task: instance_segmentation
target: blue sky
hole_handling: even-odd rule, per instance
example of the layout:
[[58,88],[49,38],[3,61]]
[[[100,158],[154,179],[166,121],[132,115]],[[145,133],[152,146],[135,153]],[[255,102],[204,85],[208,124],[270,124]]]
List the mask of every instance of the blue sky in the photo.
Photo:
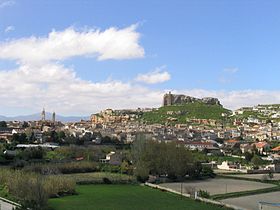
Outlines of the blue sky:
[[[119,30],[124,29],[136,24],[134,32],[140,36],[136,41],[140,48],[144,50],[144,54],[131,57],[105,59],[100,61],[96,57],[83,54],[70,56],[62,59],[40,63],[40,67],[52,63],[61,66],[61,70],[66,69],[75,73],[75,79],[79,79],[86,83],[99,84],[118,82],[122,85],[130,85],[130,94],[149,99],[136,101],[125,91],[116,95],[109,95],[107,99],[101,102],[95,93],[91,98],[89,93],[81,92],[82,97],[77,99],[79,103],[74,102],[64,98],[64,103],[54,100],[54,95],[48,92],[52,84],[40,80],[40,90],[33,93],[43,95],[30,101],[30,96],[16,98],[2,95],[2,100],[8,101],[7,105],[0,105],[0,114],[14,115],[31,113],[38,110],[43,106],[57,110],[63,114],[89,114],[107,107],[118,108],[130,108],[150,106],[159,106],[161,102],[161,94],[168,90],[200,97],[207,96],[219,97],[226,107],[233,109],[245,105],[251,105],[259,103],[280,103],[279,93],[280,87],[278,80],[280,73],[279,53],[280,49],[280,28],[279,1],[260,1],[242,0],[228,1],[224,0],[202,1],[174,1],[134,1],[54,0],[0,0],[0,46],[9,46],[12,42],[33,36],[38,39],[47,37],[52,30],[62,32],[71,27],[79,33],[90,30],[100,30],[101,32],[113,27]],[[17,69],[26,64],[26,61],[13,55],[9,57],[5,56],[0,53],[0,73],[13,73],[20,76]],[[145,75],[149,77],[154,73],[169,75],[161,80],[153,82],[139,80],[138,75]],[[81,108],[82,102],[87,103],[92,97],[93,101],[85,108]],[[22,85],[29,85],[28,80]],[[37,71],[49,71],[45,69]],[[18,91],[14,90],[11,95]]]

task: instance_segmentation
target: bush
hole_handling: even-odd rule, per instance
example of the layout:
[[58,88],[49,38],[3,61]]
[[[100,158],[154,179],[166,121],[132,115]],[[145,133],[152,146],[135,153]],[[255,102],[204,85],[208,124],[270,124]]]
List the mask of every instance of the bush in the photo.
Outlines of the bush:
[[75,183],[74,179],[69,178],[62,175],[58,175],[54,176],[50,176],[46,177],[45,182],[44,180],[45,188],[50,198],[51,197],[58,197],[62,195],[69,194],[75,194],[75,187],[76,183]]
[[26,171],[12,170],[2,169],[0,172],[0,185],[5,186],[7,189],[10,195],[20,202],[26,210],[27,208],[24,207],[28,207],[34,210],[39,210],[46,209],[47,205],[48,198],[51,197],[58,196],[62,194],[73,194],[75,191],[75,183],[73,179],[58,176],[56,177],[43,176],[38,174],[25,172]]
[[39,173],[44,175],[59,174],[81,173],[90,172],[95,172],[99,170],[98,164],[94,162],[88,161],[79,161],[81,162],[76,162],[58,163],[38,164],[33,164],[25,167],[23,171]]
[[200,197],[205,198],[210,198],[210,193],[206,191],[202,190],[199,190],[198,193]]
[[212,168],[207,166],[203,166],[202,168],[201,175],[203,177],[209,177],[213,178],[217,175],[213,172],[213,169]]
[[274,174],[271,172],[270,171],[268,175],[270,179],[273,179],[274,178]]
[[111,180],[105,177],[103,179],[103,183],[106,184],[112,184]]

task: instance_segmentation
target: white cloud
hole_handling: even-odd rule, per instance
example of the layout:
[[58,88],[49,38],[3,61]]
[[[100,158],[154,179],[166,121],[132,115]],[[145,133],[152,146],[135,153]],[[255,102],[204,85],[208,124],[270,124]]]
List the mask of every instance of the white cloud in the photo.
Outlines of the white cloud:
[[228,73],[233,74],[237,73],[239,70],[239,68],[235,67],[229,67],[231,68],[226,68],[225,67],[224,72]]
[[239,70],[239,68],[235,67],[231,67],[227,68],[224,68],[222,72],[222,73],[218,79],[218,82],[222,84],[228,84],[232,82],[236,79],[236,75]]
[[18,69],[7,71],[0,71],[0,101],[5,103],[0,104],[2,111],[9,108],[20,109],[24,108],[32,112],[36,112],[45,106],[48,110],[54,110],[59,113],[68,115],[73,114],[90,114],[109,107],[120,109],[121,108],[154,107],[160,102],[163,91],[152,91],[147,88],[133,84],[129,82],[124,82],[113,80],[109,80],[101,82],[93,82],[80,79],[75,73],[73,69],[68,69],[61,65],[55,64],[46,64],[41,66],[29,65],[21,65]]
[[136,78],[135,80],[139,82],[141,82],[149,84],[153,84],[162,83],[167,81],[171,79],[171,75],[165,70],[162,69],[165,67],[160,67],[153,71],[149,72],[145,74],[139,74]]
[[138,44],[140,35],[136,30],[136,24],[126,28],[120,29],[112,27],[104,31],[89,29],[78,31],[73,28],[69,28],[61,32],[53,31],[46,37],[33,37],[11,40],[0,43],[0,59],[9,60],[14,60],[18,63],[19,67],[13,70],[0,70],[0,101],[5,102],[0,104],[1,110],[8,110],[23,109],[31,111],[37,111],[44,107],[54,110],[62,114],[88,114],[108,107],[117,108],[125,107],[129,108],[133,107],[136,103],[140,106],[149,105],[155,105],[152,93],[145,87],[134,85],[129,82],[123,82],[112,80],[94,83],[90,81],[80,79],[76,74],[74,70],[65,67],[57,62],[76,56],[92,56],[99,60],[114,59],[124,59],[139,58],[144,56],[144,49]]
[[258,90],[238,90],[234,91],[214,90],[196,89],[192,89],[190,90],[180,90],[182,91],[175,90],[172,92],[177,93],[184,94],[192,96],[201,98],[202,97],[213,97],[218,98],[224,107],[225,107],[232,110],[245,106],[253,106],[259,104],[270,104],[279,103],[280,101],[280,91]]
[[15,4],[15,1],[11,0],[3,0],[5,1],[0,1],[0,9],[6,7],[11,6]]
[[22,63],[43,63],[53,61],[64,60],[76,56],[90,56],[97,57],[98,60],[117,59],[126,59],[139,58],[143,57],[145,53],[143,48],[139,44],[140,33],[136,32],[137,25],[133,25],[126,28],[120,29],[112,27],[104,31],[96,30],[90,30],[78,31],[73,28],[69,28],[63,31],[57,31],[53,30],[47,37],[32,37],[9,41],[0,43],[0,59],[18,60]]
[[[136,79],[132,81],[123,82],[110,79],[106,81],[98,82],[93,82],[81,79],[76,74],[74,69],[67,68],[55,61],[58,61],[75,56],[93,56],[100,60],[113,59],[126,59],[144,57],[144,49],[138,44],[139,40],[140,34],[136,32],[136,26],[134,25],[124,29],[110,28],[102,32],[97,30],[90,30],[79,32],[72,28],[59,32],[53,31],[46,37],[32,37],[9,41],[0,43],[0,59],[7,59],[16,60],[20,67],[13,70],[0,70],[0,106],[1,110],[11,110],[9,114],[16,110],[28,110],[29,113],[36,112],[44,107],[50,110],[54,110],[58,113],[67,115],[78,114],[88,114],[96,112],[109,107],[115,109],[145,107],[157,107],[161,105],[162,97],[166,90],[155,90],[136,83],[135,80],[150,84],[160,83],[170,79],[170,74],[162,67],[146,74],[138,75]],[[233,109],[237,108],[241,106],[254,105],[260,103],[279,103],[280,99],[280,91],[251,90],[235,91],[214,91],[195,89],[190,90],[174,90],[175,93],[185,94],[197,97],[217,97],[225,107]]]
[[[47,64],[42,66],[26,65],[22,65],[17,69],[6,71],[0,71],[0,101],[5,103],[0,104],[1,110],[6,110],[10,109],[17,110],[29,110],[29,113],[38,112],[43,106],[50,110],[54,110],[58,113],[66,115],[86,115],[97,112],[103,109],[108,108],[120,109],[125,108],[152,107],[160,107],[163,95],[168,90],[158,90],[135,84],[132,82],[123,82],[110,79],[110,80],[99,82],[93,82],[81,79],[76,75],[74,70],[65,68],[63,65],[53,64]],[[231,109],[236,109],[242,106],[271,103],[279,103],[280,99],[280,91],[252,90],[227,91],[196,89],[188,90],[172,90],[173,93],[190,95],[196,97],[217,97],[225,107]]]
[[8,33],[15,30],[15,27],[11,25],[9,26],[7,26],[4,31],[6,33]]

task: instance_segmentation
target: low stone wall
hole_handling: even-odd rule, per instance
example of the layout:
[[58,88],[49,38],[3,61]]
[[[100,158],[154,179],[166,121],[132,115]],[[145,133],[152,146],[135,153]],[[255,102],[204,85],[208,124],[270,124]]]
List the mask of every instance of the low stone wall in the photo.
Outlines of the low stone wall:
[[0,197],[0,201],[13,205],[15,207],[20,207],[21,205],[20,204],[7,199],[2,197]]
[[169,188],[153,184],[149,183],[146,182],[145,185],[153,188],[162,190],[174,193],[174,194],[183,195],[185,197],[186,197],[190,198],[191,196],[190,194],[182,193],[182,194],[179,192]]

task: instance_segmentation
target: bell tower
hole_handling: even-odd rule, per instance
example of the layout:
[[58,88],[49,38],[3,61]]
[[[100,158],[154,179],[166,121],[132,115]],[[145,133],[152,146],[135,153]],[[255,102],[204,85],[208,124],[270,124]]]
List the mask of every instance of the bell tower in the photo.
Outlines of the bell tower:
[[52,122],[55,123],[56,119],[56,114],[57,113],[53,112],[52,117]]
[[43,108],[43,110],[41,114],[41,120],[44,121],[46,120],[46,115],[45,108]]

